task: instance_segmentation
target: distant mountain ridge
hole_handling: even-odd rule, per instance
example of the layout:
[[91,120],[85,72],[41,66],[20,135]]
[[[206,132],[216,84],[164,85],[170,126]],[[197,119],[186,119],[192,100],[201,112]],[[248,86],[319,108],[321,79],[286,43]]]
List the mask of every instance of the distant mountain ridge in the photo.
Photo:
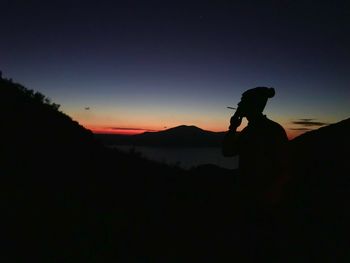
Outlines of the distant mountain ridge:
[[141,134],[135,135],[119,135],[99,134],[95,134],[96,137],[101,140],[106,144],[125,145],[153,146],[166,147],[220,147],[224,136],[225,132],[215,132],[204,130],[195,126],[180,125],[163,131],[155,132],[146,132]]

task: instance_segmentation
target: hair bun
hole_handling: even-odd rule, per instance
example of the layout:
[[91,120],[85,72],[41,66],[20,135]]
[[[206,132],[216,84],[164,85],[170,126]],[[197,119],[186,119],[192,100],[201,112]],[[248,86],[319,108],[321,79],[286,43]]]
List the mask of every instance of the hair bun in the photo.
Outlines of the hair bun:
[[266,94],[268,98],[270,98],[274,97],[275,93],[275,89],[273,88],[269,88],[266,90]]
[[264,87],[255,87],[257,88],[250,89],[246,91],[242,94],[242,99],[266,99],[274,97],[275,93],[275,89],[271,87],[272,88]]

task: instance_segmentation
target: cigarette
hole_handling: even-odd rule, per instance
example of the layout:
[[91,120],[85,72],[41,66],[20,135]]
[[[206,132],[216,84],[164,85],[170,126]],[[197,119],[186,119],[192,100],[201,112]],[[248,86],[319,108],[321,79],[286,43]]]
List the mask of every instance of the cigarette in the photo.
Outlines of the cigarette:
[[236,109],[236,108],[228,106],[227,108],[230,109],[234,109],[232,110]]

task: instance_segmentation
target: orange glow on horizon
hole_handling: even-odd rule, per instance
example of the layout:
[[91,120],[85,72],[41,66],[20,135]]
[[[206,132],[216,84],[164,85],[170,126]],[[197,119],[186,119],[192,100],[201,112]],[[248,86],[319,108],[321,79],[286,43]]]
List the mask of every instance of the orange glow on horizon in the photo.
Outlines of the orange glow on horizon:
[[98,134],[111,134],[130,135],[134,135],[143,133],[145,132],[154,131],[156,130],[152,130],[140,128],[112,128],[98,127],[86,125],[85,127],[93,132],[93,133]]
[[[161,131],[166,129],[152,130],[144,128],[111,128],[101,127],[90,125],[84,125],[86,128],[97,134],[113,134],[128,135],[132,135],[141,134],[145,132],[156,132]],[[300,135],[306,132],[302,131],[296,131],[288,129],[285,129],[287,134],[288,139],[291,140]],[[204,130],[216,132],[224,132],[227,130],[218,128],[216,129],[202,129]],[[172,128],[174,127],[170,127],[168,128]]]
[[294,130],[286,129],[286,132],[289,140],[291,140],[309,131],[302,131]]

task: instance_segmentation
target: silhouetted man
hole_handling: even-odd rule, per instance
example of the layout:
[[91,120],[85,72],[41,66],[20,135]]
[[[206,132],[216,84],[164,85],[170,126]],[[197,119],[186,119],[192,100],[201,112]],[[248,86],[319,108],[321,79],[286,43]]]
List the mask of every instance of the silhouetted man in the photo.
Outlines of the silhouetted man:
[[[266,105],[268,98],[272,98],[275,94],[274,88],[258,87],[250,89],[243,93],[235,114],[231,117],[229,129],[224,139],[222,148],[224,156],[239,156],[239,186],[240,192],[245,194],[247,198],[252,198],[257,201],[275,201],[267,199],[271,198],[276,198],[277,185],[280,178],[283,178],[285,170],[285,149],[288,139],[285,131],[282,126],[263,115],[263,111]],[[237,132],[237,128],[241,125],[242,120],[245,116],[248,121],[248,125],[241,132]]]

